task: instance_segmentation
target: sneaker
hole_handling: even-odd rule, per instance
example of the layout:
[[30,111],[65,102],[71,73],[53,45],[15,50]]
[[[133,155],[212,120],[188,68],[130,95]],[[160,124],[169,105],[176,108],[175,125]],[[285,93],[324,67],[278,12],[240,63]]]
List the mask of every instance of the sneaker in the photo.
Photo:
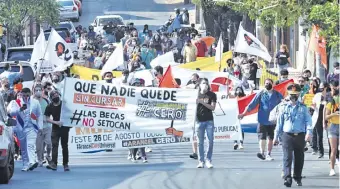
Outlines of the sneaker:
[[17,159],[18,160],[22,160],[22,156],[20,154]]
[[38,163],[38,167],[43,167],[43,161],[39,161]]
[[336,159],[335,165],[338,165],[339,163],[339,159]]
[[264,154],[261,153],[257,153],[257,157],[261,159],[261,160],[265,160],[266,159],[264,155]]
[[56,171],[57,169],[57,165],[56,165],[53,163],[50,164],[45,167],[48,169],[52,169],[50,170]]
[[333,169],[331,169],[329,175],[330,176],[335,176],[336,174],[335,170]]
[[284,171],[282,171],[281,174],[281,178],[284,178]]
[[198,159],[198,155],[195,153],[194,153],[189,156],[189,157],[193,159]]
[[132,158],[132,156],[130,155],[128,155],[127,160],[131,160]]
[[24,167],[20,170],[23,171],[29,171],[29,166],[22,166]]
[[238,143],[235,143],[234,146],[234,150],[237,150],[238,148]]
[[64,165],[64,170],[65,172],[70,171],[70,169],[68,165]]
[[148,163],[148,161],[146,157],[142,157],[143,164],[144,163]]
[[150,147],[146,147],[145,150],[147,152],[152,152],[152,149]]
[[318,159],[320,159],[324,157],[324,154],[319,154]]
[[29,170],[32,171],[36,168],[37,168],[39,164],[37,163],[39,162],[34,162],[36,163],[30,163],[29,166]]
[[136,159],[135,158],[131,158],[131,162],[136,163],[137,163]]
[[207,168],[213,168],[213,164],[212,166],[211,161],[206,161],[205,164]]
[[15,154],[14,156],[14,160],[17,161],[18,159],[18,154]]
[[240,144],[239,149],[244,149],[243,144]]
[[316,155],[318,152],[314,150],[312,151],[312,155]]
[[273,161],[275,159],[271,157],[272,156],[268,154],[268,156],[267,154],[265,160],[269,161]]
[[47,162],[51,162],[52,160],[52,158],[48,156],[44,157],[46,158]]
[[199,165],[198,163],[197,168],[204,168],[204,166],[203,162],[199,162]]

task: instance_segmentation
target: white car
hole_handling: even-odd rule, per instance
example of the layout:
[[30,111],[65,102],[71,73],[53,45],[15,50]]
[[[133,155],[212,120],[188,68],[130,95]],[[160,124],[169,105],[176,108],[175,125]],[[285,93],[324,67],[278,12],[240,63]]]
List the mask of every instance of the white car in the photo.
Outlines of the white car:
[[60,20],[66,20],[71,19],[75,21],[75,22],[79,22],[79,14],[78,7],[75,3],[74,0],[58,0],[58,2],[61,7],[60,9],[59,7],[60,13]]
[[7,117],[7,115],[2,113],[5,113],[6,111],[5,107],[3,103],[0,103],[1,112],[2,112],[0,116],[0,184],[8,184],[9,180],[12,178],[14,171],[14,158],[15,150],[13,130],[13,126],[15,126],[16,125],[9,126],[5,124]]
[[105,15],[103,16],[98,16],[95,18],[93,23],[91,24],[94,28],[94,33],[95,31],[97,35],[103,33],[103,27],[109,23],[109,22],[113,22],[113,24],[117,26],[122,25],[124,25],[124,21],[122,17],[119,15]]
[[34,46],[32,45],[27,45],[29,46],[13,47],[8,48],[5,54],[4,61],[30,61],[32,54]]
[[57,27],[58,28],[67,28],[72,36],[75,36],[76,29],[74,25],[71,21],[63,21],[62,23],[61,21]]
[[[26,87],[31,89],[33,85],[35,79],[36,69],[29,63],[31,62],[24,61],[20,61],[21,65],[22,64],[24,71],[24,73],[22,77],[23,81],[23,87],[26,88]],[[11,72],[19,72],[20,68],[18,64],[13,61],[9,62],[0,62],[0,74],[4,71],[4,67],[6,63],[10,63],[11,68]]]

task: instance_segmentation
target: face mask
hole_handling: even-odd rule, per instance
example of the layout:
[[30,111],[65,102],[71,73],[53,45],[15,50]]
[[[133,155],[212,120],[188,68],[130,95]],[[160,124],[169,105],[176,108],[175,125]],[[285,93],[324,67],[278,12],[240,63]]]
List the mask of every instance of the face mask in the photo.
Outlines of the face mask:
[[112,83],[112,78],[110,79],[106,79],[104,80],[108,83]]
[[44,91],[44,95],[47,96],[48,96],[48,91]]
[[30,98],[31,97],[24,97],[22,98],[25,103],[29,103],[28,102]]
[[59,80],[57,79],[53,79],[52,82],[57,83],[58,83]]
[[60,100],[60,98],[58,97],[56,97],[51,100],[55,103],[58,103]]
[[157,36],[154,38],[157,40],[159,40],[159,37]]
[[200,87],[201,91],[206,91],[208,89],[208,85],[206,84],[200,84]]
[[281,77],[281,81],[286,81],[287,79],[288,78]]
[[272,88],[272,84],[268,83],[270,84],[266,84],[265,86],[266,90],[271,90]]
[[301,89],[305,88],[304,87],[304,85],[300,85]]
[[192,79],[192,83],[195,84],[197,83],[197,81],[193,81]]
[[190,43],[187,43],[186,46],[190,46]]
[[146,51],[149,50],[145,47],[142,47],[141,49],[142,51]]
[[149,30],[146,30],[143,32],[148,33]]
[[308,77],[304,77],[304,78],[305,81],[309,81],[309,78]]
[[297,95],[293,94],[295,95],[290,95],[290,99],[292,102],[296,102],[298,99],[298,95]]
[[8,83],[4,85],[4,88],[9,89],[10,87],[10,85]]
[[333,95],[335,96],[339,95],[339,89],[335,89]]
[[37,97],[41,97],[42,94],[40,90],[39,92],[35,92],[35,96]]
[[113,48],[109,48],[108,50],[109,52],[113,52]]
[[130,43],[134,46],[136,45],[136,42],[134,42]]

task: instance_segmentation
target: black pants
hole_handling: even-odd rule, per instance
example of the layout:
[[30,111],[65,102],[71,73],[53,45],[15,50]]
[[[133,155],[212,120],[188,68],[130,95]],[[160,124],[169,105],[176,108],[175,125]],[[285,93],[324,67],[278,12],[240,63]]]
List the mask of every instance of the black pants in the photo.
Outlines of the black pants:
[[57,165],[58,156],[58,152],[59,140],[61,140],[62,151],[63,159],[63,165],[68,165],[69,159],[68,143],[69,135],[69,127],[57,127],[53,126],[52,131],[51,137],[52,143],[52,162],[56,164],[54,165]]
[[319,151],[319,153],[323,155],[324,154],[323,139],[323,128],[322,121],[318,121],[315,126],[313,130],[312,145],[313,150],[315,151]]
[[293,152],[294,154],[294,179],[301,181],[302,177],[302,171],[304,163],[304,157],[305,137],[305,133],[299,133],[298,135],[294,135],[289,133],[283,133],[282,136],[283,161],[284,179],[291,178],[291,171],[293,156]]
[[136,148],[130,149],[130,153],[132,157],[132,158],[136,159],[136,156],[139,149],[140,149],[140,154],[141,152],[142,157],[146,157],[145,148],[146,147],[141,147],[143,148]]

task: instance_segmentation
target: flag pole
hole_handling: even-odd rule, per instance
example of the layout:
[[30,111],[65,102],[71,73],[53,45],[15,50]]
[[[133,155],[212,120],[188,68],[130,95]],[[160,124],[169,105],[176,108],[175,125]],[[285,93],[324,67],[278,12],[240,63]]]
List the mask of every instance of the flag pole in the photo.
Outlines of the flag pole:
[[[34,83],[36,83],[37,80],[39,76],[40,75],[42,62],[45,60],[45,56],[47,52],[48,46],[50,42],[51,34],[50,34],[49,38],[46,45],[44,53],[41,59],[37,60],[41,62],[39,63],[41,64],[37,63],[37,68],[36,75]],[[41,27],[41,31],[39,32],[42,32],[43,31]],[[51,33],[52,33],[52,27],[51,29]]]
[[[220,52],[219,57],[220,55],[219,60],[220,58],[219,67],[219,72],[221,72],[222,57],[223,52],[222,54],[222,46],[223,45],[219,44]],[[222,32],[220,35],[220,38],[223,44],[222,36]]]

